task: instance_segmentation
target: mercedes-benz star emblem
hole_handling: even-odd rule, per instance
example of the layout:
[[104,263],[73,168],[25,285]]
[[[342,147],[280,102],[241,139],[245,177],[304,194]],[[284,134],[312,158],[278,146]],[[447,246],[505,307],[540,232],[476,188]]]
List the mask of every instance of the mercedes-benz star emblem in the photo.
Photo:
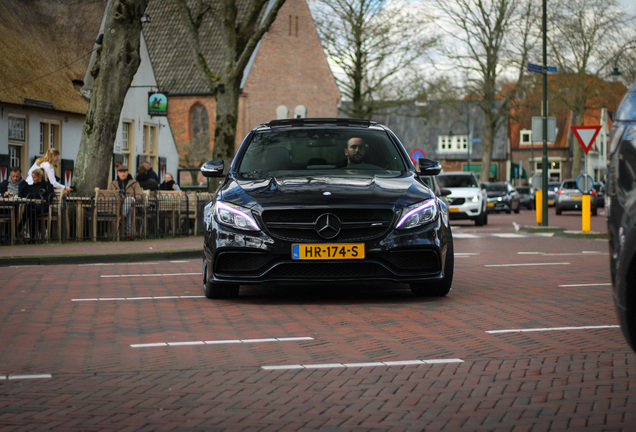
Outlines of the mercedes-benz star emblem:
[[318,217],[315,223],[316,231],[318,235],[325,239],[332,239],[336,237],[339,233],[341,228],[342,223],[336,215],[328,213],[325,213]]

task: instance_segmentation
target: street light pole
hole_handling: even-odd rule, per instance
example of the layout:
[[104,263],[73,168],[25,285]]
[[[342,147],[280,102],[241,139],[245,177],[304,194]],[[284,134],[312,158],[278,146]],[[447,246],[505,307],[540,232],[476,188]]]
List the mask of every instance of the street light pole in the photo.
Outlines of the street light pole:
[[543,76],[543,105],[542,109],[543,143],[542,174],[542,226],[548,226],[548,167],[547,144],[547,61],[547,0],[543,0],[543,14],[542,18],[543,36],[543,68],[542,72]]
[[466,119],[467,135],[467,172],[471,172],[470,164],[471,160],[470,159],[470,148],[471,144],[470,133],[470,113],[469,96],[467,95],[466,111],[466,115],[467,121]]
[[613,71],[609,74],[613,76],[618,76],[622,75],[618,68],[618,61],[621,55],[626,51],[630,49],[636,49],[636,45],[631,45],[633,46],[628,46],[620,50],[616,56]]

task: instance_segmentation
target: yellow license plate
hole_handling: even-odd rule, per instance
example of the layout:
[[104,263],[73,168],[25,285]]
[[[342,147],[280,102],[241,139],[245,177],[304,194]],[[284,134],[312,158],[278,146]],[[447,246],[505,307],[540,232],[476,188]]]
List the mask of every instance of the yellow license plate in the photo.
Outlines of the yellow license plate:
[[574,195],[573,194],[572,199],[577,200],[581,200],[582,198],[582,196],[580,195]]
[[459,212],[459,208],[452,208],[452,206],[449,210],[449,212],[454,213],[455,213]]
[[490,207],[495,207],[495,204],[493,203],[488,203],[487,206]]
[[345,244],[292,244],[292,259],[297,260],[336,260],[365,259],[365,247],[364,243]]

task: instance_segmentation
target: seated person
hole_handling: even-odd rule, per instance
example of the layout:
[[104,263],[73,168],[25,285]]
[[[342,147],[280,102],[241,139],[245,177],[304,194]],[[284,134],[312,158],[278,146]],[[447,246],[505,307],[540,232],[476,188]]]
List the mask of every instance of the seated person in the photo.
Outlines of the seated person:
[[18,167],[12,167],[10,170],[10,177],[0,183],[0,196],[5,197],[18,196],[21,185],[26,182],[22,177],[21,173],[21,169]]
[[136,179],[140,186],[145,190],[152,190],[154,191],[159,190],[159,185],[155,179],[150,176],[145,165],[146,164],[141,164],[138,168],[137,172]]
[[129,174],[127,165],[119,165],[117,172],[117,179],[113,180],[108,186],[107,190],[119,191],[123,198],[121,209],[121,218],[126,221],[126,237],[129,241],[133,239],[132,230],[132,212],[136,197],[143,195],[143,190],[139,183]]
[[180,191],[180,189],[177,183],[175,182],[173,177],[171,173],[166,173],[164,176],[164,181],[159,185],[159,189],[165,191]]
[[48,181],[44,170],[39,167],[31,171],[32,184],[28,184],[26,181],[21,185],[19,195],[21,197],[40,201],[38,202],[30,202],[26,204],[22,217],[18,226],[18,231],[22,231],[23,224],[28,221],[30,235],[34,238],[37,231],[37,222],[44,214],[48,212],[48,208],[49,202],[55,192],[52,184]]

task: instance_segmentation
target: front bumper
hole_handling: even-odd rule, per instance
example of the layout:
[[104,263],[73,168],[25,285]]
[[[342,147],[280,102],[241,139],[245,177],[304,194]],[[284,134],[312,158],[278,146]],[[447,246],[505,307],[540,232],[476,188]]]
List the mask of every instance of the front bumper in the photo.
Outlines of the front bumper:
[[207,277],[210,281],[241,284],[278,283],[305,283],[359,281],[373,281],[382,280],[407,283],[441,279],[446,257],[447,243],[450,237],[450,228],[444,225],[439,217],[436,221],[426,226],[402,232],[393,230],[381,239],[364,242],[366,257],[361,260],[292,260],[292,242],[277,240],[262,232],[256,233],[245,233],[225,227],[214,222],[206,233],[204,244],[204,258],[207,263],[208,273]]

